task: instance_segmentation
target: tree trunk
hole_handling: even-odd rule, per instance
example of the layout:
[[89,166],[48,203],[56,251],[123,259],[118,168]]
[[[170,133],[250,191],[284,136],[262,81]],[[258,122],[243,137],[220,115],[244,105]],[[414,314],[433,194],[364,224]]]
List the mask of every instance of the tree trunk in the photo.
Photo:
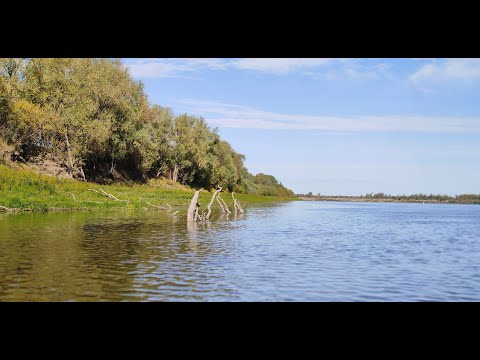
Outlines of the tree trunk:
[[187,221],[195,221],[195,217],[197,206],[199,194],[203,189],[199,189],[201,190],[195,191],[195,192],[194,196],[193,196],[187,212]]
[[162,172],[164,165],[162,165],[158,170],[156,174],[157,179],[158,178]]
[[82,175],[83,181],[87,182],[86,181],[86,179],[85,174],[83,168],[84,167],[80,167],[80,171]]
[[178,178],[178,169],[179,171],[177,164],[176,165],[175,163],[173,172],[172,176],[172,180],[175,182],[177,182]]
[[65,129],[64,137],[65,136],[66,143],[67,149],[68,163],[70,175],[73,177],[73,173],[74,167],[73,157],[71,151],[71,146],[69,140],[68,133]]

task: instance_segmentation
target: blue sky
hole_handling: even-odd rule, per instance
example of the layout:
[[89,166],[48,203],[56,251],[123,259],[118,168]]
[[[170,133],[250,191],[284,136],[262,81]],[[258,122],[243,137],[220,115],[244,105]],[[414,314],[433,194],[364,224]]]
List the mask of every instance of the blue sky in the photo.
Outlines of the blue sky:
[[375,192],[394,194],[428,193],[455,194],[480,192],[480,59],[262,59],[123,59],[134,77],[142,81],[152,103],[170,107],[178,114],[186,112],[204,117],[212,127],[218,127],[220,135],[239,152],[246,155],[246,167],[253,173],[269,173],[297,193],[309,192],[333,195],[357,195]]

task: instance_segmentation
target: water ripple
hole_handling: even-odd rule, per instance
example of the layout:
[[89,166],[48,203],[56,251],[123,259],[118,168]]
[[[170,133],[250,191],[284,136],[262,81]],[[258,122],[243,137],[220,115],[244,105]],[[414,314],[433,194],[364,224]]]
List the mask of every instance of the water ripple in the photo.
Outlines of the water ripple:
[[227,219],[218,217],[209,224],[186,224],[161,212],[126,211],[99,213],[37,214],[0,217],[0,301],[480,301],[480,206],[467,205],[302,202],[249,207],[245,216]]

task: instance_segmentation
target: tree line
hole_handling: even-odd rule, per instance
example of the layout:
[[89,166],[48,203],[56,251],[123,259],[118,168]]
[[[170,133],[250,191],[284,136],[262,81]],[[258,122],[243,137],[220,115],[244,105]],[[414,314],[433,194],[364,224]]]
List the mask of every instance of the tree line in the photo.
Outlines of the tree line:
[[396,195],[386,194],[381,192],[377,193],[368,193],[364,195],[357,196],[339,195],[331,196],[319,194],[315,195],[311,192],[304,194],[297,194],[297,196],[318,199],[336,198],[341,199],[367,199],[365,200],[373,199],[384,200],[386,199],[396,201],[426,201],[449,202],[459,202],[480,203],[480,194],[462,194],[453,196],[437,194],[423,194],[423,193],[407,195]]
[[119,176],[135,180],[164,177],[189,186],[210,189],[220,186],[231,191],[262,195],[293,196],[294,194],[270,175],[261,174],[251,175],[244,166],[245,156],[236,152],[229,143],[221,139],[216,129],[211,129],[202,117],[185,114],[175,115],[170,108],[150,104],[140,81],[135,81],[120,60],[89,58],[76,59],[66,58],[38,58],[24,59],[0,59],[0,142],[13,149],[10,155],[12,160],[26,162],[53,161],[65,168],[70,176],[88,181],[113,181]]

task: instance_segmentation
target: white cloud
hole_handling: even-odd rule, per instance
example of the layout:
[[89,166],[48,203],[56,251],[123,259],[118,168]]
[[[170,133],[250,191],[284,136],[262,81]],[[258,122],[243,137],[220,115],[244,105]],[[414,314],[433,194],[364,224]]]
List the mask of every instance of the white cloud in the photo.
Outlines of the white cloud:
[[163,59],[130,59],[126,63],[134,77],[143,78],[185,77],[192,73],[207,70],[218,70],[233,69],[247,71],[253,71],[265,73],[281,75],[313,69],[336,62],[344,62],[349,61],[344,59],[312,58],[255,58],[233,59],[224,59],[194,58],[185,59],[165,58]]
[[178,110],[203,116],[213,126],[236,128],[271,129],[311,129],[334,132],[371,131],[400,132],[458,132],[480,132],[480,118],[408,116],[338,116],[318,115],[284,114],[266,111],[245,106],[209,101],[191,99],[175,100],[175,106]]
[[241,59],[197,58],[180,59],[176,58],[165,58],[163,59],[129,59],[126,63],[134,77],[141,78],[191,77],[196,73],[207,70],[225,70],[230,69],[234,70],[255,72],[276,75],[285,75],[295,73],[316,79],[332,79],[344,76],[354,79],[373,79],[383,77],[389,78],[389,66],[382,63],[371,65],[362,64],[362,59],[303,58],[245,58]]
[[345,74],[352,78],[357,79],[376,79],[382,77],[387,78],[391,78],[391,75],[389,71],[390,66],[383,63],[368,66],[364,66],[357,64],[353,64],[345,69]]
[[243,70],[249,70],[277,74],[285,74],[299,70],[315,68],[321,66],[331,63],[335,61],[339,61],[338,59],[322,58],[245,58],[231,61],[230,65],[235,68]]
[[434,87],[456,83],[461,83],[472,84],[480,80],[480,59],[448,59],[444,60],[436,60],[424,65],[409,77],[414,85],[423,90],[431,91]]
[[192,73],[207,69],[214,70],[222,70],[226,68],[227,64],[223,59],[210,59],[206,58],[196,59],[136,59],[128,61],[126,64],[133,76],[139,78],[155,78],[178,77],[185,77]]

